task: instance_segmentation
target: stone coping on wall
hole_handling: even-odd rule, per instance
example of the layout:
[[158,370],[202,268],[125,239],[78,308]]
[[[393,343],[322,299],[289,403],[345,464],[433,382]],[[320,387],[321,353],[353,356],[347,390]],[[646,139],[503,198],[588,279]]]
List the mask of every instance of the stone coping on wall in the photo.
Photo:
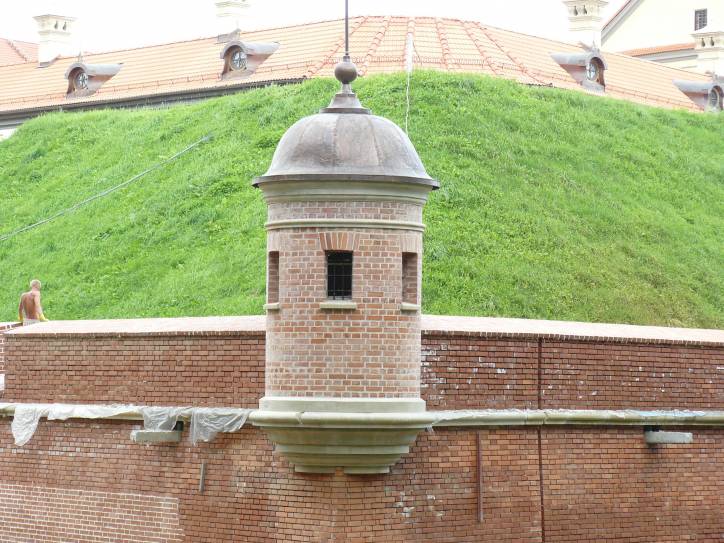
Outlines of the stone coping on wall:
[[[422,329],[424,335],[439,335],[518,338],[527,339],[550,339],[603,342],[724,346],[724,330],[677,328],[668,327],[524,319],[422,315]],[[236,316],[232,317],[203,317],[54,321],[14,329],[5,333],[9,336],[40,337],[85,336],[202,336],[263,335],[265,331],[265,316]]]
[[697,329],[634,325],[524,319],[423,315],[422,320],[423,335],[437,335],[493,337],[515,337],[519,338],[632,343],[698,345],[724,346],[724,330],[708,329]]
[[71,337],[80,336],[103,337],[148,336],[202,336],[261,335],[265,333],[265,316],[235,316],[233,317],[199,317],[86,320],[50,321],[14,329],[6,333],[9,336],[38,337]]

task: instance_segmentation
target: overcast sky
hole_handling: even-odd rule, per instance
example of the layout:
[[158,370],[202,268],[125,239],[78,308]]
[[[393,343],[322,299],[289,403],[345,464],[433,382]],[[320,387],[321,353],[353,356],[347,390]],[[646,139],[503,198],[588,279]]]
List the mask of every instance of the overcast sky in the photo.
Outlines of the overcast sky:
[[[47,13],[77,16],[79,39],[85,51],[102,51],[211,36],[219,32],[213,0],[124,0],[120,2],[104,0],[27,0],[23,2],[0,0],[0,37],[37,42],[35,23],[31,16]],[[567,30],[568,25],[565,8],[559,0],[350,0],[350,14],[436,16],[475,20],[494,26],[570,42]],[[243,31],[344,17],[344,0],[250,0],[250,6],[245,12],[240,25]],[[612,14],[623,4],[624,0],[610,0],[604,15]]]

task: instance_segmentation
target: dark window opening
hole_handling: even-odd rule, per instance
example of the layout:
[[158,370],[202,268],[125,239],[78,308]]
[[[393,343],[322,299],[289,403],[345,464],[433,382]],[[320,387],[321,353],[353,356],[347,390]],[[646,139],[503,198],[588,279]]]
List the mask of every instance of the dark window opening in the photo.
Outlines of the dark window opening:
[[327,268],[327,297],[330,299],[352,299],[352,275],[353,263],[352,252],[335,252],[326,252]]
[[603,67],[601,63],[598,59],[593,58],[589,62],[586,68],[586,76],[589,81],[597,83],[603,86],[604,84],[603,71]]
[[703,9],[699,10],[695,10],[695,21],[694,30],[697,31],[706,26],[707,26],[707,9]]
[[279,302],[279,253],[276,251],[270,251],[268,254],[267,283],[267,303],[271,304]]
[[714,111],[721,111],[723,108],[723,97],[722,92],[719,87],[713,87],[709,94],[708,101],[710,109]]
[[402,253],[402,301],[405,303],[418,304],[418,275],[417,271],[418,261],[418,255],[415,253]]
[[233,70],[247,70],[247,56],[244,51],[240,48],[235,48],[231,54],[230,59],[230,65]]

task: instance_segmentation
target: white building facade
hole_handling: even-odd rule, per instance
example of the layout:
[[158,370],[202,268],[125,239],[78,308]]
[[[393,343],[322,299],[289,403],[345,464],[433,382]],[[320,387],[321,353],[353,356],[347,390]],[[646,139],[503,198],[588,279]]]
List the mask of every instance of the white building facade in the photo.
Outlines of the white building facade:
[[724,0],[629,0],[621,8],[602,28],[601,37],[602,48],[609,51],[626,52],[636,57],[664,64],[673,67],[705,73],[724,75]]

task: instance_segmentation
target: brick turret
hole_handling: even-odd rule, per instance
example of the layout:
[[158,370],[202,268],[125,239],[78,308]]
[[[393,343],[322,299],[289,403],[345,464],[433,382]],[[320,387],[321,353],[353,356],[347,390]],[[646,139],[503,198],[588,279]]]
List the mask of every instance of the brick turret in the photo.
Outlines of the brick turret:
[[[357,75],[353,64],[346,60],[335,71],[343,86],[329,107],[292,125],[280,142],[268,172],[253,183],[263,191],[268,207],[268,249],[266,387],[260,408],[270,422],[262,425],[299,471],[329,471],[342,466],[349,472],[384,472],[404,452],[419,430],[429,423],[420,394],[420,295],[422,252],[422,210],[429,192],[439,185],[429,177],[407,135],[391,121],[373,115],[359,103],[349,84]],[[307,419],[300,425],[300,412]]]

